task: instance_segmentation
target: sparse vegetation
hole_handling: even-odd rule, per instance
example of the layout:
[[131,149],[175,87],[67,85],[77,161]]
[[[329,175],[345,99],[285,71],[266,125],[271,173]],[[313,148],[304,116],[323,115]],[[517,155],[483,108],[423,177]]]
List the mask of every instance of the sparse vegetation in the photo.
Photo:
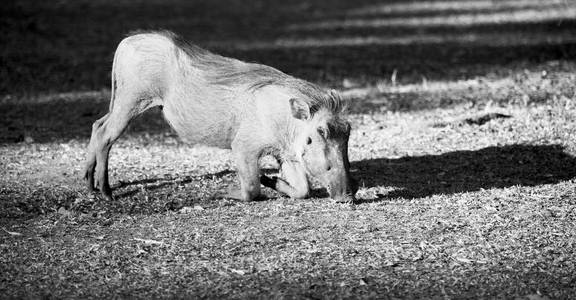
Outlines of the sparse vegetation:
[[[455,29],[451,27],[420,27],[423,34],[448,32],[466,34],[491,31],[523,35],[553,33],[561,41],[552,45],[543,42],[503,46],[450,43],[430,45],[415,40],[410,44],[283,48],[221,46],[282,38],[299,38],[303,33],[282,30],[292,24],[357,15],[374,2],[275,1],[238,4],[234,1],[151,1],[137,7],[132,1],[61,1],[56,5],[21,0],[0,8],[2,40],[0,75],[0,294],[1,298],[188,298],[482,298],[569,299],[576,295],[576,79],[574,21],[494,24]],[[228,151],[193,147],[180,141],[162,119],[160,111],[152,110],[136,121],[111,151],[110,173],[116,201],[110,202],[88,193],[81,179],[81,168],[92,122],[107,110],[109,58],[117,42],[126,31],[146,27],[169,28],[231,56],[263,62],[338,90],[351,99],[350,118],[354,128],[349,147],[353,173],[361,182],[356,205],[337,204],[319,195],[308,200],[290,200],[268,190],[268,201],[238,202],[219,197],[236,179]],[[413,35],[415,28],[394,28],[320,32],[325,38],[339,34],[360,36],[364,33],[401,36]],[[424,12],[394,11],[384,17],[420,16]],[[428,14],[443,14],[441,9]]]

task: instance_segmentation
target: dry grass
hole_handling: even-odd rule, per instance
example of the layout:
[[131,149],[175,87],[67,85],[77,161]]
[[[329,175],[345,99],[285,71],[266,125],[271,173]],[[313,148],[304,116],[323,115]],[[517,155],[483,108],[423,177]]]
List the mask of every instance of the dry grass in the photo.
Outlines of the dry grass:
[[[561,22],[470,26],[465,32],[452,28],[398,28],[292,33],[289,26],[348,16],[394,14],[398,18],[436,18],[443,13],[467,15],[476,10],[488,15],[487,1],[468,1],[469,7],[458,10],[446,1],[415,1],[410,5],[384,5],[379,1],[271,1],[240,5],[234,1],[149,1],[137,8],[132,1],[63,1],[51,5],[21,0],[0,8],[2,38],[8,46],[1,49],[0,104],[0,298],[399,298],[458,298],[571,299],[576,295],[576,71],[570,19]],[[91,123],[107,111],[109,57],[119,37],[130,29],[158,27],[173,29],[204,44],[221,46],[224,53],[277,66],[293,74],[342,90],[351,99],[350,118],[354,128],[349,146],[353,172],[360,181],[359,202],[353,205],[338,204],[321,197],[293,201],[266,189],[269,200],[247,203],[228,200],[218,196],[236,181],[228,151],[193,147],[180,142],[155,110],[137,120],[112,150],[110,168],[116,201],[110,203],[86,191],[80,176]],[[405,38],[406,44],[380,44],[286,47],[251,49],[237,46],[281,40],[336,40],[345,36],[363,37],[370,36]],[[486,38],[486,44],[453,42],[430,44],[415,35],[461,36],[490,33],[503,37],[522,37],[503,46]],[[541,1],[503,1],[497,10],[534,9]],[[538,39],[550,33],[555,42]]]
[[[157,113],[147,115],[112,149],[111,172],[118,199],[111,204],[86,192],[79,176],[87,139],[70,137],[49,141],[32,135],[30,142],[8,143],[0,147],[4,177],[0,179],[2,295],[13,297],[164,297],[367,298],[382,297],[421,298],[535,297],[568,298],[574,294],[576,219],[575,210],[576,161],[574,91],[564,88],[570,78],[554,72],[549,75],[557,80],[547,90],[548,96],[533,103],[485,101],[491,94],[510,93],[512,87],[488,81],[484,88],[452,107],[403,112],[351,114],[354,129],[350,147],[353,171],[361,181],[360,202],[352,206],[333,203],[326,199],[290,200],[269,192],[271,200],[246,203],[217,198],[216,194],[235,182],[227,151],[188,147],[159,125],[151,134],[143,132]],[[536,73],[528,73],[515,83],[518,90],[531,91],[531,86],[544,86]],[[482,125],[468,124],[465,120],[493,112],[506,114],[512,117],[488,119]],[[430,101],[428,92],[414,91],[414,103]]]

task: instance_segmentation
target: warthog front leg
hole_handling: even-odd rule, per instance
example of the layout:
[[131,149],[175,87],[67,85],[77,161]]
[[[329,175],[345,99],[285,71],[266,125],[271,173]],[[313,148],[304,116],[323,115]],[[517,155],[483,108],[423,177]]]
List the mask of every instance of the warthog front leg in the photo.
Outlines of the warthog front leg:
[[238,152],[233,149],[233,154],[237,169],[237,174],[240,184],[240,190],[233,190],[228,193],[228,197],[235,199],[246,201],[254,200],[259,197],[261,191],[259,177],[258,158],[254,153],[247,151]]
[[260,182],[265,186],[271,188],[292,198],[297,199],[301,199],[307,197],[309,192],[309,186],[304,167],[300,163],[284,162],[281,167],[281,178],[275,176],[271,178],[267,176],[263,175],[260,178]]

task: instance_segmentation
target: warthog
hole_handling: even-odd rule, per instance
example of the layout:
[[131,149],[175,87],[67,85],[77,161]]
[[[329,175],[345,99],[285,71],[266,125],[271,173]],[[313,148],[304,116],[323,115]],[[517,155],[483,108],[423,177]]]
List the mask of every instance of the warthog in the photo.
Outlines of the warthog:
[[[161,106],[166,119],[180,137],[194,144],[200,144],[232,150],[241,189],[232,193],[235,198],[251,201],[260,195],[261,183],[293,198],[305,198],[310,192],[310,178],[315,178],[325,187],[332,198],[338,201],[352,201],[358,186],[350,176],[347,148],[351,126],[343,117],[344,101],[333,91],[327,91],[306,81],[294,78],[271,67],[220,56],[191,44],[171,32],[145,32],[132,35],[121,41],[115,53],[112,69],[112,93],[109,111],[105,116],[94,122],[88,150],[84,176],[90,189],[98,188],[106,199],[113,199],[108,177],[108,158],[111,147],[133,118],[152,107]],[[280,177],[271,177],[260,174],[259,159],[267,154],[275,157],[279,163]]]

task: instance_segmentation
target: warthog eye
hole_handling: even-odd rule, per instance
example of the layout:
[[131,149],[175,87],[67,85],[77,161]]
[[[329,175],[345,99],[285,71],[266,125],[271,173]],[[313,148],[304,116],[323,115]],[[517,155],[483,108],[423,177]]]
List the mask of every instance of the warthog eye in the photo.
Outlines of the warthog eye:
[[319,127],[317,130],[320,135],[325,138],[327,138],[327,132],[325,128]]
[[308,146],[309,145],[312,143],[312,139],[309,137],[308,137],[306,142]]

